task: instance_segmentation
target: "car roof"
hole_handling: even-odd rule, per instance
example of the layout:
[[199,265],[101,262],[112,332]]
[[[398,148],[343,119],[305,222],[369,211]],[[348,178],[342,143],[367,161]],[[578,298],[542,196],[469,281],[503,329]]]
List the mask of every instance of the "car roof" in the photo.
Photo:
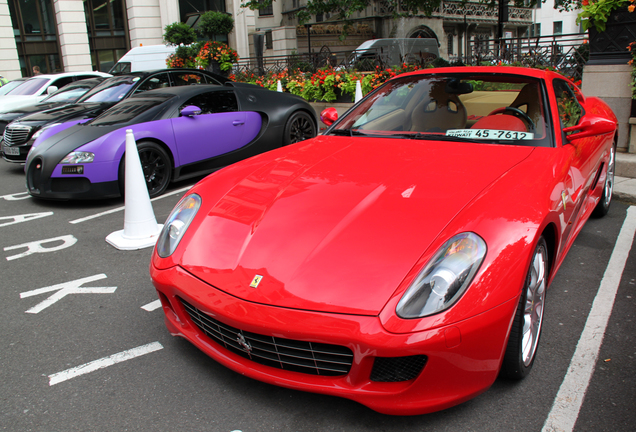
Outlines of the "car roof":
[[215,85],[217,84],[198,84],[194,85],[178,86],[148,90],[134,95],[127,99],[134,99],[136,100],[146,98],[153,98],[158,94],[180,96],[187,97],[207,91],[213,91],[230,90],[230,87]]

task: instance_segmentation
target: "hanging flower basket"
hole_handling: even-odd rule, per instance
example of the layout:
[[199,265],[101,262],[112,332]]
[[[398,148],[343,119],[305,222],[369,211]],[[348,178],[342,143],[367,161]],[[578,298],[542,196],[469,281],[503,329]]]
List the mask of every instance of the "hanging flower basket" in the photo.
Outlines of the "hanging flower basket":
[[611,11],[606,22],[604,31],[599,31],[596,25],[591,25],[588,30],[589,32],[590,54],[588,64],[594,65],[611,64],[625,64],[631,59],[631,55],[627,47],[632,41],[636,40],[636,12],[632,12],[628,6],[623,6]]
[[205,69],[211,72],[218,73],[227,76],[231,70],[234,63],[238,62],[239,58],[236,51],[224,43],[213,41],[207,41],[201,48],[195,60],[197,68]]

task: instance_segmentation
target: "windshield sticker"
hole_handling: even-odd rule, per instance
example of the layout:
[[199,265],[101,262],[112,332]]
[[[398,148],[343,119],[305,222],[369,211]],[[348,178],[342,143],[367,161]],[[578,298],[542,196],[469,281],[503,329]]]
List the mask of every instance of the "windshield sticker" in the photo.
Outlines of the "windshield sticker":
[[450,136],[459,138],[480,139],[511,140],[530,140],[534,139],[534,133],[503,130],[483,129],[453,129],[446,132],[446,136]]

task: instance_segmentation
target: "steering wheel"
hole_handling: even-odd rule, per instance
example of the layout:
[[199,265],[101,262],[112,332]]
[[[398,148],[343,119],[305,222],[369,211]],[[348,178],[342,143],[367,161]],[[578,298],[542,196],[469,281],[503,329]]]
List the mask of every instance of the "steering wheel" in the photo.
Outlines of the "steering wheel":
[[498,108],[489,113],[489,117],[491,115],[508,112],[512,115],[519,118],[527,123],[529,128],[529,132],[534,132],[535,128],[535,124],[532,120],[526,113],[519,109],[511,106],[507,106],[509,107],[504,107]]

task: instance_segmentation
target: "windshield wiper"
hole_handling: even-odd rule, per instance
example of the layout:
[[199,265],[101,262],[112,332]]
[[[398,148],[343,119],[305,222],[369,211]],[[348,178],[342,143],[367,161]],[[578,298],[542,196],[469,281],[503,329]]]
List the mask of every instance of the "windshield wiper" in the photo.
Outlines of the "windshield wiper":
[[330,131],[330,134],[348,136],[366,136],[367,134],[362,133],[357,130],[349,129],[334,129]]

